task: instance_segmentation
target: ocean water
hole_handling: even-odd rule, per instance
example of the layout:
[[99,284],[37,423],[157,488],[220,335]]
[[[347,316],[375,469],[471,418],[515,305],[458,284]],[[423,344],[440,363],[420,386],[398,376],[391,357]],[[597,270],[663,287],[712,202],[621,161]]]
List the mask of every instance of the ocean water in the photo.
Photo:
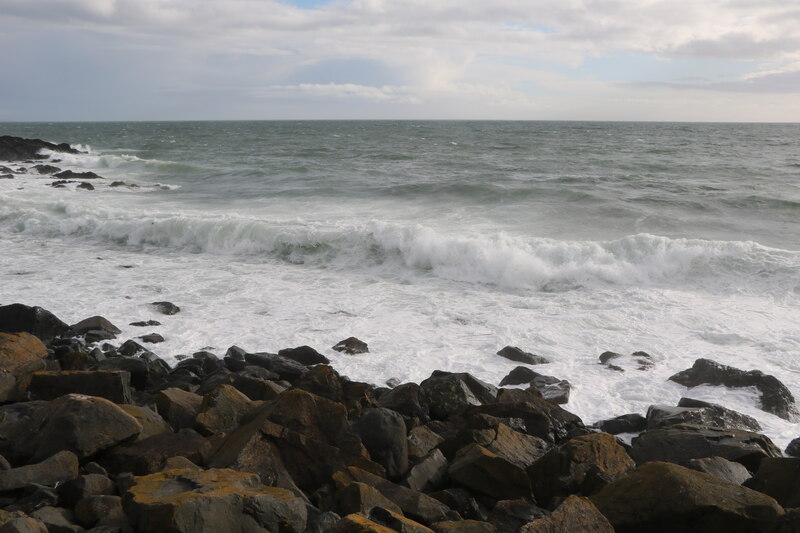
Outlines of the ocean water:
[[[666,380],[701,356],[746,370],[758,369],[778,377],[800,399],[800,125],[534,122],[333,122],[40,123],[0,124],[0,133],[70,143],[89,152],[84,155],[54,154],[60,168],[93,171],[107,178],[92,191],[50,188],[51,179],[31,173],[0,181],[0,303],[20,302],[46,307],[69,323],[100,313],[124,330],[118,341],[156,331],[167,339],[151,349],[168,360],[206,347],[221,354],[233,343],[254,352],[309,344],[328,356],[344,376],[379,384],[392,377],[419,382],[436,369],[468,372],[496,385],[516,364],[494,354],[505,345],[514,345],[552,360],[534,370],[570,381],[574,391],[566,407],[589,423],[630,412],[644,413],[651,403],[674,404],[683,396],[713,401],[756,417],[779,446],[800,435],[800,427],[758,409],[758,391],[705,386],[689,389]],[[656,363],[653,369],[614,372],[597,363],[605,350],[651,353]],[[368,342],[371,353],[348,357],[329,348],[350,335]],[[183,309],[177,316],[160,316],[147,303],[156,300],[170,300]],[[156,319],[164,325],[145,329],[128,326],[129,321]],[[108,187],[116,179],[138,187]]]

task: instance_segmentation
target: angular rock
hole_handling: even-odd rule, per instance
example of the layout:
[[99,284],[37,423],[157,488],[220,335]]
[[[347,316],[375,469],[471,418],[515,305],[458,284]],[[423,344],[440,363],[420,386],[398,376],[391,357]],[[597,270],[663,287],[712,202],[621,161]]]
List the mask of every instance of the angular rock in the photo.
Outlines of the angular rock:
[[557,404],[564,404],[568,402],[571,390],[571,385],[567,380],[563,380],[552,376],[537,374],[531,382],[531,387],[537,390],[540,395],[546,400],[550,401]]
[[595,433],[574,438],[552,450],[527,469],[536,499],[540,504],[548,504],[553,498],[564,497],[573,494],[591,495],[609,483],[633,470],[636,465],[613,436],[602,433]]
[[614,533],[615,529],[590,500],[579,496],[571,495],[549,516],[537,519],[519,528],[519,533],[555,533],[570,532],[593,533]]
[[91,190],[95,190],[94,186],[91,183],[87,182],[82,182],[78,184],[76,188],[79,189]]
[[688,424],[729,429],[738,429],[757,432],[762,430],[760,424],[753,418],[718,405],[685,399],[680,399],[683,404],[676,407],[661,405],[653,405],[648,408],[647,417],[647,429],[654,429],[683,424]]
[[369,353],[368,344],[354,337],[349,337],[349,338],[342,340],[332,347],[333,350],[351,355]]
[[0,533],[48,533],[47,527],[39,520],[31,517],[19,511],[11,512],[0,510]]
[[152,333],[136,337],[142,340],[142,342],[153,344],[164,342],[164,337],[157,333]]
[[117,447],[98,458],[98,462],[111,473],[116,474],[123,472],[132,472],[136,475],[146,475],[162,470],[170,458],[178,456],[184,457],[196,464],[204,464],[211,452],[211,444],[203,437],[194,431],[186,429],[176,433],[166,433],[158,434],[136,442]]
[[68,451],[61,451],[39,463],[6,470],[0,472],[0,492],[18,489],[30,484],[51,485],[76,478],[78,474],[78,458],[72,453]]
[[252,403],[250,399],[233,387],[228,385],[220,385],[203,397],[199,412],[196,417],[195,425],[200,434],[211,435],[219,433],[231,433],[239,427],[243,419],[252,410]]
[[413,461],[417,461],[428,455],[431,451],[446,440],[425,426],[417,426],[410,431],[408,435],[408,451],[409,459]]
[[139,321],[130,323],[129,325],[139,327],[158,326],[162,325],[161,323],[155,320],[148,320],[146,321]]
[[83,533],[83,529],[75,523],[74,515],[72,511],[60,507],[46,506],[35,510],[30,516],[41,521],[46,526],[48,533]]
[[682,466],[714,476],[736,484],[742,484],[751,477],[750,472],[741,464],[727,460],[721,457],[709,457],[711,458],[691,459],[685,462]]
[[292,382],[299,378],[309,370],[306,366],[291,359],[281,356],[264,352],[257,353],[249,353],[245,355],[245,361],[249,364],[259,366],[277,374],[282,379]]
[[446,477],[448,468],[448,463],[445,457],[440,450],[437,449],[430,452],[427,456],[423,458],[410,469],[404,480],[405,485],[415,490],[426,492],[436,489],[442,484]]
[[780,457],[781,453],[768,437],[761,434],[739,430],[729,430],[688,425],[680,425],[667,428],[648,431],[633,439],[630,454],[638,465],[651,461],[659,461],[681,463],[688,460],[718,456],[744,465],[750,470],[755,471],[760,461],[766,457]]
[[336,402],[341,402],[343,398],[343,388],[339,374],[330,366],[320,364],[310,369],[295,382],[295,387],[299,388]]
[[125,412],[137,420],[142,425],[142,430],[136,440],[142,440],[158,434],[167,433],[172,431],[169,425],[163,418],[150,408],[127,404],[120,406]]
[[0,332],[0,371],[17,376],[44,369],[45,365],[44,360],[47,356],[47,349],[40,339],[32,334],[26,332],[12,333],[6,333]]
[[355,513],[341,518],[334,526],[326,531],[326,533],[396,533],[396,530],[379,524],[359,514]]
[[789,508],[800,507],[800,458],[784,458],[766,458],[761,461],[758,471],[750,480],[744,483],[745,486],[771,496],[784,507]]
[[532,382],[539,374],[527,367],[517,366],[504,377],[500,382],[500,386],[526,384]]
[[800,457],[800,437],[799,437],[792,440],[787,446],[785,451],[786,455],[793,457]]
[[9,332],[25,332],[34,335],[44,342],[47,342],[58,336],[66,336],[72,333],[69,326],[48,311],[40,307],[31,307],[18,303],[0,306],[0,331]]
[[487,522],[472,520],[461,520],[457,521],[443,521],[431,524],[431,527],[435,533],[497,533],[497,531],[493,525]]
[[135,341],[129,339],[122,344],[117,350],[119,355],[131,357],[134,356],[140,356],[144,353],[147,353],[149,350]]
[[531,498],[531,486],[528,477],[523,469],[500,456],[477,444],[470,444],[459,451],[449,467],[448,473],[451,479],[473,490],[497,499]]
[[603,432],[608,434],[617,435],[621,433],[639,433],[643,431],[647,428],[647,419],[643,416],[637,413],[632,413],[623,415],[610,419],[600,421],[596,423],[597,427]]
[[48,157],[39,153],[43,150],[47,150],[55,152],[77,154],[82,153],[66,143],[56,144],[38,139],[28,139],[5,135],[0,137],[0,160],[7,161],[18,161],[44,159]]
[[65,170],[58,173],[54,174],[54,176],[63,180],[67,180],[100,179],[105,179],[94,172],[88,171],[78,172],[70,170]]
[[165,315],[174,315],[180,312],[180,308],[176,305],[170,302],[166,301],[157,301],[150,304],[152,306],[159,312]]
[[85,319],[71,326],[71,329],[78,335],[83,335],[89,331],[96,330],[103,331],[115,335],[121,333],[121,330],[102,316],[94,316]]
[[379,406],[393,410],[409,418],[417,418],[423,423],[427,423],[430,419],[430,409],[427,397],[423,389],[415,383],[406,383],[397,386],[381,395],[377,402]]
[[791,422],[797,421],[800,417],[800,413],[797,408],[794,397],[785,385],[772,375],[768,375],[758,370],[744,371],[706,359],[697,359],[692,368],[682,371],[672,376],[668,379],[688,387],[694,387],[702,384],[719,385],[730,387],[756,387],[761,393],[760,408],[765,411],[774,414]]
[[686,531],[731,533],[738,532],[767,531],[784,512],[783,508],[771,497],[712,476],[673,464],[660,462],[651,462],[640,467],[631,474],[612,483],[590,499],[617,531],[645,531],[659,533]]
[[363,483],[357,482],[353,482],[337,490],[335,496],[336,508],[340,514],[345,514],[358,513],[366,515],[374,507],[379,506],[390,510],[396,513],[402,514],[401,508],[381,494],[377,489]]
[[497,352],[497,355],[513,361],[533,365],[542,364],[546,364],[550,362],[549,360],[541,356],[525,352],[517,347],[507,346]]
[[352,425],[353,431],[359,435],[363,444],[369,452],[371,459],[385,468],[389,479],[398,479],[408,471],[408,446],[406,434],[406,426],[401,415],[391,410],[384,408],[373,408],[364,410],[359,418]]
[[431,376],[422,382],[420,386],[425,392],[430,408],[430,413],[432,417],[443,420],[459,413],[469,406],[495,403],[497,392],[496,388],[481,381],[466,373],[451,373],[439,371],[434,371]]
[[268,532],[303,533],[306,527],[307,513],[304,500],[281,488],[263,486],[257,475],[226,469],[212,469],[204,471],[182,470],[171,470],[136,478],[123,500],[124,509],[137,531],[166,531],[192,533],[198,531],[217,531],[249,533]]
[[115,403],[128,404],[132,402],[130,383],[130,374],[125,371],[102,370],[92,371],[76,370],[72,371],[44,372],[34,372],[27,390],[34,398],[42,400],[52,400],[61,396],[71,393],[104,398]]
[[160,391],[156,396],[156,404],[159,413],[170,425],[175,430],[192,427],[199,412],[204,398],[199,395],[176,388],[170,388]]
[[116,484],[110,479],[104,475],[92,474],[85,474],[77,477],[59,485],[57,488],[59,495],[61,504],[69,508],[74,508],[80,500],[93,496],[100,495],[116,495]]
[[128,526],[127,519],[123,510],[120,497],[112,495],[94,495],[81,500],[75,507],[75,517],[77,522],[84,527],[89,528],[96,526]]
[[296,348],[283,349],[278,352],[278,355],[298,362],[308,366],[319,364],[329,364],[330,360],[309,346],[304,345]]
[[476,416],[467,421],[467,426],[460,430],[455,438],[443,444],[442,448],[451,450],[455,447],[459,449],[470,443],[475,443],[485,447],[490,451],[495,453],[514,464],[524,469],[540,459],[551,447],[547,442],[540,438],[517,431],[505,424],[487,416]]
[[432,530],[420,524],[405,517],[398,513],[382,507],[376,506],[371,509],[369,513],[369,518],[379,524],[387,526],[392,530],[404,533],[433,533]]
[[[523,499],[515,500],[502,500],[497,503],[489,515],[488,520],[499,532],[515,532],[519,531],[521,527],[537,519],[549,516],[549,512]],[[577,529],[573,531],[581,531],[583,530]]]

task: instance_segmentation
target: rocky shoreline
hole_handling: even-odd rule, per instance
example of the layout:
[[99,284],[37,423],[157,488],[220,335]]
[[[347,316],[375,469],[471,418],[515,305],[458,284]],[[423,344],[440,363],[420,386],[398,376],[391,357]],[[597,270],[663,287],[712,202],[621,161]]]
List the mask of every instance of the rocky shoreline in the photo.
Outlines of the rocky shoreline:
[[[308,346],[252,354],[232,345],[224,355],[201,350],[171,365],[136,340],[115,339],[121,330],[99,315],[68,325],[43,308],[15,304],[0,306],[0,532],[258,532],[612,532],[800,532],[800,457],[797,440],[782,455],[753,418],[717,405],[684,398],[678,406],[652,406],[646,414],[630,414],[588,425],[562,407],[569,399],[569,382],[536,373],[528,367],[546,362],[513,346],[501,349],[497,354],[522,363],[496,387],[465,373],[437,371],[419,384],[391,382],[386,388],[353,381],[337,373],[325,356]],[[752,386],[762,391],[762,409],[790,418],[798,415],[791,393],[774,377],[698,360],[693,367],[670,378],[684,384],[715,383],[731,387]],[[367,343],[350,337],[333,348],[356,357],[369,357]],[[153,313],[172,314],[181,310],[169,302],[153,302]],[[628,357],[608,352],[601,356],[602,365]],[[614,436],[620,433],[638,433],[629,446]],[[648,355],[638,351],[632,358],[646,367]]]

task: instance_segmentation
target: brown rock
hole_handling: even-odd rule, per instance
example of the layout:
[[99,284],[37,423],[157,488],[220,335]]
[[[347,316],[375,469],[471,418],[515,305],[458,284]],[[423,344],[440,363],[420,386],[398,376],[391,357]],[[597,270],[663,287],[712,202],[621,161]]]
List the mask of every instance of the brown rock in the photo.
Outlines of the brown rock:
[[420,491],[426,491],[433,490],[440,486],[446,477],[448,468],[448,463],[445,457],[440,450],[435,449],[411,468],[405,478],[404,483],[412,489]]
[[434,532],[430,529],[397,513],[382,507],[373,507],[369,513],[369,518],[379,524],[384,525],[395,531],[403,533],[432,533]]
[[385,408],[370,408],[362,411],[360,417],[352,423],[352,429],[360,437],[362,442],[369,452],[371,459],[384,467],[390,479],[400,479],[408,470],[408,448],[406,426],[402,416],[396,412]]
[[60,504],[73,509],[80,500],[97,495],[116,495],[116,486],[114,482],[106,476],[97,474],[85,474],[77,477],[61,484],[57,487],[60,499]]
[[0,370],[15,375],[19,375],[43,369],[45,365],[44,360],[47,356],[47,349],[40,339],[27,332],[7,333],[0,332]]
[[123,446],[119,446],[98,458],[98,462],[110,472],[117,474],[123,472],[132,472],[137,475],[146,475],[162,470],[169,458],[179,456],[185,457],[196,464],[204,464],[211,450],[211,445],[205,438],[191,430],[183,430],[178,433],[162,433]]
[[171,433],[172,429],[163,418],[150,408],[129,404],[124,404],[119,406],[120,408],[138,421],[143,428],[136,440],[143,440],[152,436],[164,433]]
[[127,525],[127,520],[123,510],[120,497],[112,495],[95,495],[82,499],[75,507],[75,517],[77,522],[84,527],[91,528],[97,525],[103,525],[116,526]]
[[470,520],[461,520],[457,521],[443,521],[432,524],[431,527],[435,533],[497,533],[497,531],[491,523],[482,521]]
[[39,463],[6,470],[0,472],[0,492],[22,488],[30,484],[51,485],[76,478],[78,474],[78,458],[70,451],[61,451]]
[[352,514],[344,517],[331,529],[326,533],[396,533],[396,530],[379,524],[359,514]]
[[417,426],[408,433],[408,449],[409,459],[413,461],[417,461],[428,455],[430,452],[445,440],[439,435],[425,426]]
[[232,386],[222,384],[204,396],[200,407],[200,411],[196,417],[195,425],[200,434],[209,435],[220,433],[230,433],[239,427],[243,418],[249,413],[253,405],[250,399]]
[[451,479],[473,490],[497,499],[531,498],[531,487],[528,477],[523,469],[500,456],[477,444],[470,444],[459,451],[449,467],[449,475]]
[[201,408],[203,397],[193,393],[176,388],[169,388],[159,392],[156,396],[156,405],[159,413],[170,425],[176,431],[183,428],[190,428],[194,425],[195,419]]
[[332,347],[333,350],[346,353],[352,355],[360,354],[369,352],[368,344],[354,337],[349,337],[349,338],[342,340]]
[[336,509],[340,515],[344,515],[354,513],[368,514],[373,507],[378,506],[388,509],[396,513],[402,514],[400,507],[384,496],[376,489],[363,483],[357,482],[353,482],[337,490],[335,495]]
[[48,533],[47,527],[39,520],[31,517],[19,511],[11,512],[0,510],[0,533]]
[[741,485],[752,476],[750,473],[742,464],[730,461],[721,457],[712,457],[708,458],[691,459],[680,465],[691,469],[715,476],[733,483]]
[[564,533],[568,532],[595,533],[615,533],[614,528],[592,503],[588,499],[573,495],[567,498],[550,516],[537,519],[525,525],[520,529],[518,533]]
[[115,403],[124,404],[131,404],[130,373],[123,371],[100,370],[96,371],[74,370],[73,371],[37,372],[32,374],[30,383],[27,389],[35,399],[51,400],[70,393],[80,394],[104,398]]
[[800,458],[766,458],[761,461],[758,470],[753,478],[746,482],[745,486],[773,497],[783,506],[787,508],[800,507]]
[[0,331],[12,333],[19,332],[26,332],[34,335],[44,342],[47,342],[58,336],[67,335],[71,333],[69,326],[48,311],[40,307],[32,307],[16,303],[0,307]]

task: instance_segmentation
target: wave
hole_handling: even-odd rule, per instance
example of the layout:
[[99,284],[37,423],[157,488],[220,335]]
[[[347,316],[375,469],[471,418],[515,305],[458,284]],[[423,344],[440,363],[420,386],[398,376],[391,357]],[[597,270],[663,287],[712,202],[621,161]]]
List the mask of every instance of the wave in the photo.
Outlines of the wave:
[[676,239],[642,233],[608,241],[566,241],[506,234],[460,234],[419,225],[391,223],[375,220],[359,224],[331,224],[271,221],[266,219],[184,213],[179,215],[152,213],[139,216],[96,207],[90,209],[60,201],[47,203],[0,199],[0,230],[45,238],[73,238],[149,252],[184,252],[279,261],[328,268],[351,270],[381,268],[392,275],[414,273],[460,282],[495,285],[504,288],[560,291],[582,287],[645,286],[726,292],[748,290],[781,294],[800,291],[800,253],[765,247],[753,242]]

